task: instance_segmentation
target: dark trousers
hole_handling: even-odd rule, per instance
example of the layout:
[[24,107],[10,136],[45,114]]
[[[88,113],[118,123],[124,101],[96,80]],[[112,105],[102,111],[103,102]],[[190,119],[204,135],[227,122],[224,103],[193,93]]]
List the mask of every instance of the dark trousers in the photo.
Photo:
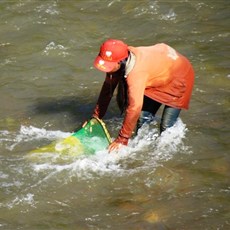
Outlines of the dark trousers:
[[[137,126],[137,131],[145,122],[149,123],[154,120],[156,114],[162,104],[149,98],[145,96],[144,97],[144,101],[141,114],[138,121]],[[165,105],[163,111],[160,124],[160,133],[167,129],[168,128],[173,126],[177,120],[177,119],[179,116],[181,109],[172,108],[172,107]]]

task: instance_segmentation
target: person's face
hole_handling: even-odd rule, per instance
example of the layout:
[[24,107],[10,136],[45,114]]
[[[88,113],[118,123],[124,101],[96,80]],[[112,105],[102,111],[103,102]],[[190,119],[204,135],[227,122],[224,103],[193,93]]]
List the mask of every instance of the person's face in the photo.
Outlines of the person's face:
[[116,63],[116,65],[112,71],[109,72],[112,73],[113,73],[120,69],[121,64],[120,63]]

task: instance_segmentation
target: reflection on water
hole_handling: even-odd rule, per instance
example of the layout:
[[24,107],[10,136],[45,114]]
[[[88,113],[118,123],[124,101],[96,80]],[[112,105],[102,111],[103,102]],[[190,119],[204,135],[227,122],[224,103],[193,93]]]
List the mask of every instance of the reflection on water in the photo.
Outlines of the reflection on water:
[[[190,1],[111,1],[59,1],[51,0],[45,1],[1,1],[0,6],[0,106],[0,229],[155,229],[228,229],[230,224],[229,195],[230,191],[229,182],[229,71],[228,47],[229,41],[229,4],[227,0],[215,1],[200,0]],[[110,37],[123,39],[128,43],[135,46],[164,42],[172,45],[192,61],[196,74],[195,85],[190,110],[182,112],[181,118],[174,127],[158,137],[158,123],[143,127],[138,136],[131,140],[130,145],[124,148],[118,153],[109,154],[105,151],[99,151],[96,155],[76,157],[49,153],[31,159],[28,154],[31,150],[59,139],[65,138],[91,116],[104,76],[93,68],[92,62],[98,51],[101,42]],[[122,121],[113,100],[105,120],[112,137],[115,138]]]

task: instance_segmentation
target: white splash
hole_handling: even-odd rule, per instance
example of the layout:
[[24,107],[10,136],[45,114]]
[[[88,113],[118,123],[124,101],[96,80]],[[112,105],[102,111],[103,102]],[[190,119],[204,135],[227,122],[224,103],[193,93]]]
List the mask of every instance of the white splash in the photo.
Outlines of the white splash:
[[35,206],[34,195],[34,194],[29,193],[25,195],[16,196],[12,201],[5,204],[1,203],[0,202],[0,207],[2,207],[10,209],[14,208],[15,206],[28,204],[29,205],[33,207]]
[[[107,150],[100,151],[93,155],[83,155],[75,157],[71,156],[64,156],[60,155],[44,154],[42,161],[32,163],[33,170],[37,172],[49,171],[52,175],[67,172],[69,176],[85,178],[95,177],[95,175],[112,174],[112,175],[121,176],[125,174],[131,174],[150,167],[153,168],[162,163],[162,161],[167,161],[179,152],[187,152],[188,147],[183,144],[183,140],[187,130],[185,124],[179,119],[177,123],[171,128],[163,132],[161,136],[158,135],[158,128],[150,125],[145,125],[134,139],[131,140],[128,147],[124,146],[117,152],[108,153]],[[137,161],[142,162],[141,165],[135,166]]]
[[174,11],[173,9],[170,9],[168,13],[163,15],[161,15],[158,17],[162,20],[171,21],[176,20],[177,16],[177,15]]
[[59,138],[64,138],[70,135],[71,133],[66,132],[58,131],[47,130],[43,128],[37,128],[33,126],[28,126],[30,127],[25,126],[21,126],[20,131],[18,136],[22,138],[23,139],[29,140],[40,139],[44,138],[52,140]]
[[179,119],[176,124],[172,127],[163,132],[160,137],[156,139],[156,144],[155,148],[153,152],[156,160],[163,160],[165,161],[170,159],[177,153],[182,150],[184,152],[188,153],[188,146],[184,146],[183,140],[187,131],[187,129],[184,123]]
[[47,56],[52,54],[53,55],[61,56],[65,57],[69,55],[68,51],[67,53],[68,48],[60,44],[56,44],[56,43],[52,41],[51,43],[50,41],[50,43],[46,45],[45,50],[43,52],[44,55],[48,55]]
[[[155,167],[165,161],[169,160],[176,154],[180,152],[187,152],[189,147],[184,145],[183,141],[187,130],[185,124],[179,119],[177,123],[172,127],[168,129],[159,136],[158,129],[155,124],[145,125],[141,128],[138,134],[134,139],[130,140],[129,146],[124,146],[117,152],[113,152],[109,154],[107,150],[100,151],[93,155],[70,156],[66,155],[47,153],[41,155],[37,155],[35,159],[29,163],[35,173],[47,172],[47,176],[44,181],[55,175],[58,175],[63,172],[68,174],[68,177],[81,177],[81,178],[98,176],[104,174],[110,174],[121,175],[133,173],[151,167]],[[47,139],[51,141],[69,136],[72,133],[68,133],[59,131],[50,131],[43,128],[40,129],[32,126],[26,127],[27,126],[22,126],[18,134],[13,139],[13,143],[11,143],[10,148],[12,149],[17,145],[21,145],[26,142]],[[9,135],[9,132],[4,131],[5,136]]]
[[22,145],[23,143],[32,141],[37,140],[55,140],[59,138],[64,138],[70,135],[71,133],[66,132],[58,131],[47,130],[43,128],[37,128],[33,126],[28,126],[30,127],[25,126],[21,126],[19,132],[17,132],[13,133],[6,130],[1,130],[0,133],[0,144],[5,146],[5,148],[11,151],[18,145]]

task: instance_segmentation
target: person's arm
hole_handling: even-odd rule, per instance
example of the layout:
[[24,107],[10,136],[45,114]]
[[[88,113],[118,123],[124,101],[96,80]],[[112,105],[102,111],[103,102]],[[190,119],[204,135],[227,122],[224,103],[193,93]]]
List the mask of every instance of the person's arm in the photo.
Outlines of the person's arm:
[[109,148],[109,152],[119,149],[122,145],[127,145],[129,139],[132,135],[133,130],[134,130],[142,108],[144,95],[145,86],[146,80],[148,76],[146,73],[136,73],[135,75],[133,74],[132,76],[128,76],[127,80],[128,86],[128,98],[129,104],[126,110],[125,115],[123,122],[123,124],[120,130],[118,137],[110,144]]
[[113,93],[118,83],[119,79],[119,77],[118,77],[113,74],[108,74],[107,72],[105,80],[101,89],[101,91],[95,108],[93,113],[93,117],[97,117],[101,119],[105,114],[107,110],[109,104],[113,95]]

